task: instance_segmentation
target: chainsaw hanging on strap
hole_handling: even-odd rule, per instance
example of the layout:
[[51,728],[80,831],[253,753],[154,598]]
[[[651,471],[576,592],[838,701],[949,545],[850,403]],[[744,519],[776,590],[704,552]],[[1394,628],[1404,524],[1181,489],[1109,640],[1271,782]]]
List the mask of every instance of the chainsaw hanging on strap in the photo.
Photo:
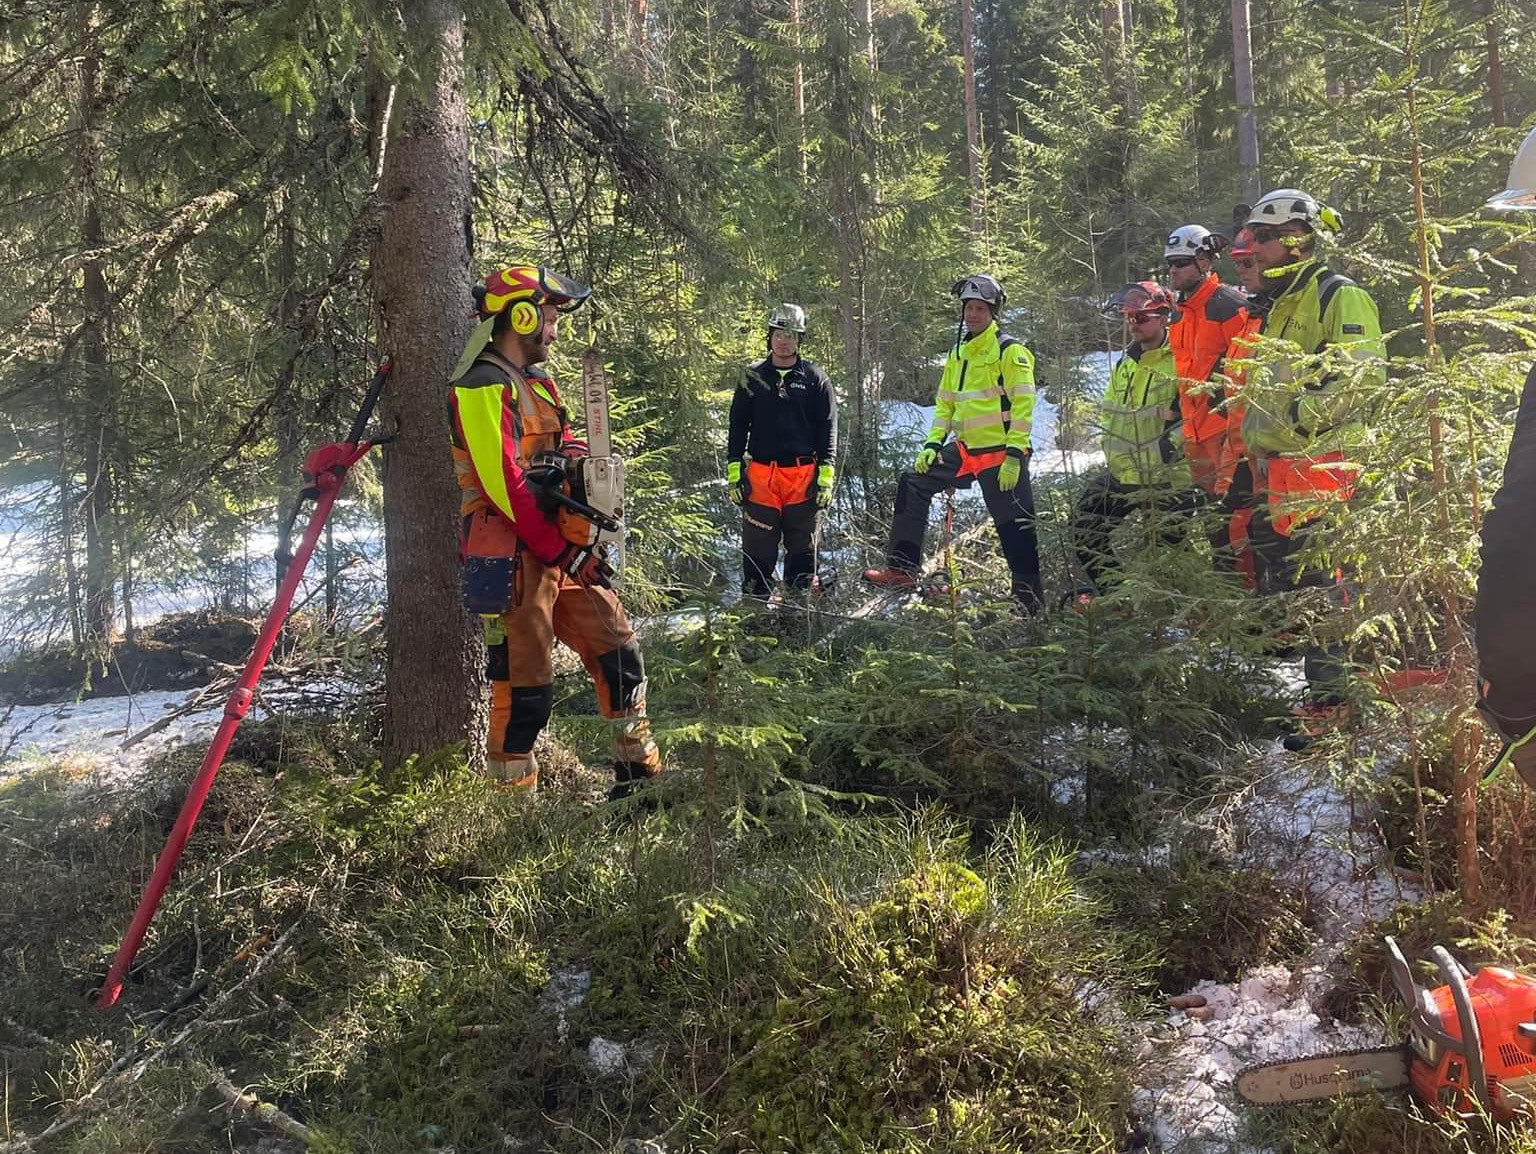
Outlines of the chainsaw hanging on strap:
[[1434,1113],[1468,1119],[1485,1116],[1503,1122],[1536,1108],[1536,978],[1499,967],[1488,966],[1471,975],[1441,946],[1430,951],[1445,984],[1430,990],[1417,985],[1395,939],[1384,939],[1394,988],[1408,1010],[1408,1038],[1401,1044],[1259,1064],[1240,1071],[1234,1085],[1239,1096],[1256,1105],[1274,1105],[1335,1097],[1346,1093],[1406,1087]]
[[607,379],[596,348],[588,348],[583,357],[582,385],[588,448],[585,456],[562,451],[546,451],[536,455],[525,472],[543,508],[557,526],[565,540],[580,547],[611,553],[616,585],[622,578],[624,562],[624,460],[613,455],[609,420]]

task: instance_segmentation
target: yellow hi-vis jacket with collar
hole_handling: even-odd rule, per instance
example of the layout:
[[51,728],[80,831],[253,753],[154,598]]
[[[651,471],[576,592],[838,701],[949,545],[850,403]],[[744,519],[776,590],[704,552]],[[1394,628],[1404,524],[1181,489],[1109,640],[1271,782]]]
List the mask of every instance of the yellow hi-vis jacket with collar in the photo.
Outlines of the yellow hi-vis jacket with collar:
[[1022,455],[1028,452],[1035,393],[1034,357],[1021,342],[1000,335],[995,322],[949,351],[939,385],[928,443],[937,447],[952,433],[972,455],[1010,449]]
[[[1251,453],[1316,455],[1350,450],[1364,433],[1359,418],[1363,391],[1386,380],[1385,349],[1376,304],[1363,288],[1314,259],[1303,264],[1273,301],[1264,320],[1251,362],[1264,367],[1258,373],[1248,370],[1252,385],[1245,385],[1242,438]],[[1273,351],[1265,346],[1274,341],[1290,342]]]
[[1181,415],[1179,405],[1179,384],[1171,349],[1166,339],[1159,346],[1145,351],[1136,343],[1127,348],[1112,370],[1100,408],[1100,425],[1106,466],[1115,480],[1127,486],[1167,485],[1181,488],[1189,483],[1188,463],[1184,456]]

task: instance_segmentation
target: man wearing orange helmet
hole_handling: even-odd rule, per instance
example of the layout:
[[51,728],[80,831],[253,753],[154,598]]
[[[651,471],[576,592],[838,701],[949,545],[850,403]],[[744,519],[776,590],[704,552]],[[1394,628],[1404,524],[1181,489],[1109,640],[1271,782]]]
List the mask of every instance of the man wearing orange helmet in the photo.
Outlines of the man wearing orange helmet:
[[555,384],[541,367],[556,336],[559,313],[579,307],[591,293],[588,287],[541,267],[521,266],[498,270],[474,290],[479,321],[453,374],[450,399],[454,469],[463,493],[461,553],[465,605],[485,622],[492,699],[487,753],[489,777],[504,788],[531,789],[539,777],[532,746],[548,721],[553,703],[552,647],[557,639],[575,651],[595,683],[599,712],[616,724],[613,797],[620,797],[661,770],[646,713],[644,663],[630,623],[609,582],[613,572],[589,542],[566,539],[536,478],[559,485],[563,460],[586,456],[586,445],[573,438]]
[[1106,318],[1123,322],[1132,340],[1113,369],[1099,410],[1106,469],[1089,478],[1078,503],[1072,525],[1073,542],[1091,587],[1078,592],[1081,600],[1103,590],[1106,578],[1115,564],[1110,541],[1114,527],[1153,494],[1151,507],[1169,513],[1182,504],[1174,494],[1188,486],[1189,470],[1183,455],[1179,387],[1166,335],[1175,304],[1171,291],[1151,281],[1127,283],[1106,301],[1102,310]]

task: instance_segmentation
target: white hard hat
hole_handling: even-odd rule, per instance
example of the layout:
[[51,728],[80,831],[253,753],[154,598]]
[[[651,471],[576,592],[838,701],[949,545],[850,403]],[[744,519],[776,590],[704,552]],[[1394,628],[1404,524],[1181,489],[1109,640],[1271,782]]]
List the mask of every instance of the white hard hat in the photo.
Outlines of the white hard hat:
[[1163,257],[1181,257],[1214,256],[1218,248],[1213,243],[1213,233],[1202,226],[1192,224],[1179,227],[1169,234],[1165,242]]
[[1536,210],[1536,129],[1533,129],[1524,139],[1514,158],[1509,175],[1507,189],[1486,201],[1486,207],[1501,210]]
[[952,287],[952,291],[962,302],[972,299],[980,300],[989,305],[995,312],[1003,307],[1006,301],[1006,294],[1001,285],[995,278],[987,274],[971,274],[956,282]]
[[1291,222],[1300,222],[1315,230],[1337,232],[1342,229],[1342,219],[1336,211],[1320,203],[1316,198],[1301,190],[1286,188],[1271,191],[1263,195],[1249,211],[1247,226],[1284,224]]

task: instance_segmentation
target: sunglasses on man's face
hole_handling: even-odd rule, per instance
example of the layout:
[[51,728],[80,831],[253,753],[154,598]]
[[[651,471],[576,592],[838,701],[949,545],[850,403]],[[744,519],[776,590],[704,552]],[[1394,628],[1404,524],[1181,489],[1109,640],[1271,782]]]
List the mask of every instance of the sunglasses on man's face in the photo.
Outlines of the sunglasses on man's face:
[[1234,258],[1233,262],[1236,267],[1241,270],[1247,270],[1253,268],[1256,262],[1254,257],[1241,257],[1239,258]]
[[1148,309],[1150,310],[1127,311],[1123,314],[1128,324],[1136,325],[1146,324],[1155,321],[1166,321],[1169,313],[1164,309]]
[[1167,266],[1171,269],[1179,269],[1186,268],[1195,264],[1194,258],[1186,257],[1172,257],[1166,259]]
[[1298,235],[1285,226],[1258,225],[1253,227],[1252,231],[1256,242],[1265,243],[1279,240],[1288,236]]

